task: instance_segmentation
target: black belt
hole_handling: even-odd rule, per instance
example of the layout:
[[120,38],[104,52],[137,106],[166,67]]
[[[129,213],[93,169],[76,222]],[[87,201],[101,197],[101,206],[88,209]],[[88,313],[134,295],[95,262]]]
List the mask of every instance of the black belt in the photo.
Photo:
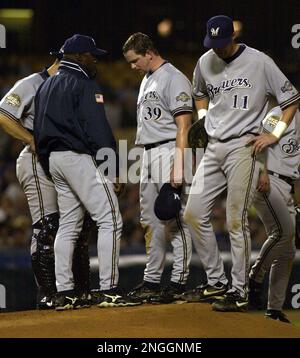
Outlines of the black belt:
[[147,150],[157,147],[161,145],[172,141],[176,141],[176,139],[169,139],[164,141],[148,144],[144,145],[145,150]]
[[294,182],[295,181],[291,178],[277,173],[272,171],[268,170],[268,174],[272,175],[284,181],[290,185],[293,186]]

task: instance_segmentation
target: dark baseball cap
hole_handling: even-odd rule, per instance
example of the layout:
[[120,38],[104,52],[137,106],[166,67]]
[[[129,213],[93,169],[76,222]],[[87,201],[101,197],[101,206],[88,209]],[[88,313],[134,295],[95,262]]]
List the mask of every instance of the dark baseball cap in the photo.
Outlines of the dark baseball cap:
[[233,24],[233,20],[229,17],[224,15],[219,15],[213,17],[208,20],[207,25],[207,33],[203,43],[205,48],[221,48],[225,47],[232,41],[232,37],[234,30]]
[[155,201],[154,206],[154,212],[158,219],[163,220],[169,220],[175,218],[178,213],[180,212],[181,208],[181,201],[180,197],[181,193],[181,188],[176,188],[172,187],[170,183],[165,183],[160,190],[159,194]]
[[90,53],[97,58],[99,58],[107,54],[107,51],[97,48],[95,41],[92,37],[79,34],[76,34],[71,37],[67,39],[62,47],[59,51],[54,51],[50,52],[50,54],[56,56],[58,59],[61,55],[61,59],[64,54],[79,53],[83,53],[88,52]]

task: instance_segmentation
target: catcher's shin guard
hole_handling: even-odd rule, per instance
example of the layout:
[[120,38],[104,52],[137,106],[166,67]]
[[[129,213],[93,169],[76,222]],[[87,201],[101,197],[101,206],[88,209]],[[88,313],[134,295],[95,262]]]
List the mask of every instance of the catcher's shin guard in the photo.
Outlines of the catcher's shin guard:
[[36,224],[34,226],[35,229],[40,229],[39,233],[36,236],[37,244],[37,248],[36,252],[32,257],[33,268],[39,288],[43,294],[49,297],[53,296],[56,292],[55,276],[54,251],[54,242],[57,230],[58,230],[58,215],[59,214],[56,213],[46,216],[42,219]]
[[73,256],[73,264],[72,268],[73,272],[75,288],[75,292],[78,297],[84,295],[88,296],[90,289],[90,272],[89,249],[89,238],[95,231],[96,226],[94,221],[93,221],[88,213],[86,213],[81,233],[75,248]]

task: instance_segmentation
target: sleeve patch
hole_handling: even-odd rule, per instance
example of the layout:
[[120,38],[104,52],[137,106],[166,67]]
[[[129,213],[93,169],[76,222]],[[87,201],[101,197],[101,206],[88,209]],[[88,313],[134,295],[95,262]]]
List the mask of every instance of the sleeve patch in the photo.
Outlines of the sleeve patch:
[[189,101],[191,98],[186,92],[182,92],[177,96],[176,97],[176,101],[180,101],[185,102]]
[[5,103],[6,103],[14,107],[20,107],[21,105],[21,101],[20,96],[14,93],[10,94],[5,98]]
[[283,93],[288,92],[293,90],[293,87],[290,81],[286,81],[282,87],[281,86],[281,90]]

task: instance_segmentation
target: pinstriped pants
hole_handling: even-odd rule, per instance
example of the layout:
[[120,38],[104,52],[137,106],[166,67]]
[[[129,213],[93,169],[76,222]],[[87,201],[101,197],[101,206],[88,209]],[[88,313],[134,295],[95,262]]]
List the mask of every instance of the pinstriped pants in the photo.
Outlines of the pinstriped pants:
[[[141,215],[140,222],[145,232],[145,236],[147,256],[147,262],[144,274],[144,280],[149,282],[160,283],[164,267],[166,251],[166,239],[169,237],[173,250],[173,255],[174,261],[171,276],[171,281],[175,283],[185,284],[187,280],[189,272],[189,266],[191,258],[192,250],[191,236],[186,224],[182,218],[183,209],[178,218],[166,221],[160,221],[156,216],[154,212],[154,203],[163,184],[169,182],[171,166],[173,162],[173,158],[175,151],[175,142],[170,142],[153,149],[144,151],[141,175],[140,192],[140,199]],[[181,194],[182,206],[184,208],[187,195]],[[165,150],[165,154],[161,153]]]
[[291,192],[291,186],[283,180],[269,174],[270,184],[270,190],[267,194],[257,193],[253,204],[257,210],[259,216],[265,226],[268,237],[264,243],[258,256],[250,272],[250,277],[259,283],[263,282],[265,273],[270,270],[269,279],[268,302],[268,309],[281,310],[285,301],[286,291],[296,251],[295,242],[295,211]]
[[80,154],[70,151],[62,151],[60,152],[52,152],[50,156],[50,172],[52,176],[58,196],[58,204],[60,216],[59,227],[56,237],[54,248],[55,252],[55,270],[58,292],[74,289],[74,285],[72,269],[72,262],[75,243],[78,238],[81,231],[85,209],[89,212],[92,218],[96,222],[98,229],[98,239],[97,243],[99,266],[99,274],[100,290],[106,290],[111,289],[116,287],[118,282],[118,267],[122,221],[117,198],[113,190],[113,185],[105,180],[102,175],[98,170],[92,157],[86,154]]
[[207,275],[208,284],[213,285],[219,281],[226,284],[227,282],[222,261],[210,219],[213,206],[218,196],[227,188],[226,215],[228,231],[230,235],[232,262],[231,276],[232,280],[232,291],[237,291],[242,297],[247,297],[248,289],[248,277],[250,266],[251,243],[248,222],[247,211],[252,202],[257,183],[259,171],[263,164],[251,157],[251,147],[245,145],[251,136],[246,135],[240,138],[233,139],[227,142],[222,142],[215,140],[210,140],[205,153],[198,167],[193,180],[185,211],[184,218],[188,225],[192,235],[194,245]]

